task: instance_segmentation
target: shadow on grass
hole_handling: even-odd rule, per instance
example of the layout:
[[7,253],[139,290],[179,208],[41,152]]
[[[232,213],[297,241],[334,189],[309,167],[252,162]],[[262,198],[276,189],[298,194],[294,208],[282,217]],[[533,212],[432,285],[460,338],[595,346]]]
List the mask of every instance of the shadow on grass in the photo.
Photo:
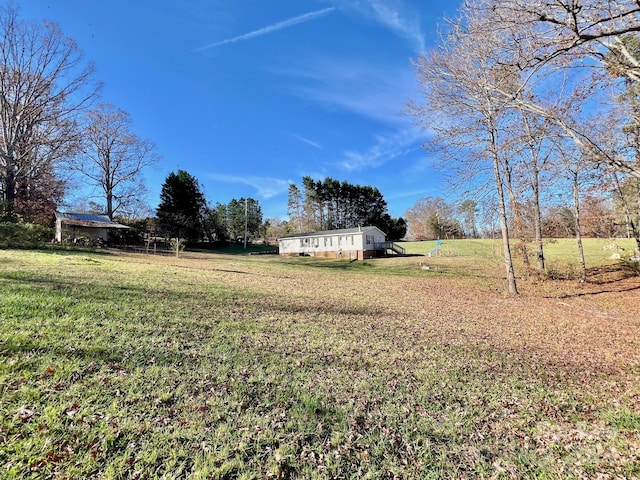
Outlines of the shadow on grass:
[[[83,360],[89,360],[101,363],[116,363],[123,360],[124,356],[119,350],[112,347],[108,348],[91,345],[92,346],[81,347],[71,346],[66,348],[60,347],[55,347],[36,340],[26,340],[18,338],[10,338],[3,343],[1,352],[3,356],[25,353],[32,353],[51,354],[57,357],[66,358],[77,358]],[[25,364],[22,369],[26,369],[31,370],[29,366]]]
[[[340,259],[316,257],[287,257],[279,262],[284,265],[296,267],[305,267],[329,270],[354,271],[366,271],[368,272],[377,270],[383,273],[395,274],[407,271],[406,266],[384,266],[376,265],[372,262],[380,263],[384,264],[386,260],[392,261],[404,257],[392,256],[386,257],[378,257],[362,261],[362,260],[344,258]],[[425,257],[422,255],[406,255],[408,256]]]
[[[636,277],[640,277],[640,268],[634,268],[625,263],[619,263],[619,264],[599,266],[590,268],[586,270],[587,278],[593,283],[601,284],[616,283],[628,279]],[[598,277],[603,277],[602,280],[597,280]],[[614,278],[606,278],[607,275]]]
[[31,250],[33,251],[44,254],[64,256],[80,256],[89,254],[94,255],[108,256],[112,254],[111,250],[107,248],[86,247],[76,246],[71,246],[49,245],[41,248],[33,249]]
[[585,292],[579,292],[567,294],[562,295],[558,297],[552,297],[555,298],[563,299],[568,298],[573,298],[594,296],[603,294],[614,293],[625,293],[640,290],[640,285],[623,288],[601,289],[601,290]]
[[361,270],[370,267],[366,262],[353,261],[346,259],[338,259],[304,256],[298,257],[282,257],[279,263],[289,266],[296,267],[307,267],[334,270]]
[[[589,268],[586,272],[586,281],[584,285],[590,286],[592,290],[564,294],[556,298],[569,298],[586,297],[611,293],[625,293],[640,290],[640,277],[635,269],[630,268],[624,264],[616,264]],[[565,277],[564,280],[570,280],[579,281],[578,275]],[[628,285],[630,280],[637,279],[639,283]]]
[[[257,311],[261,314],[272,312],[299,315],[314,316],[319,313],[330,316],[370,316],[385,313],[385,309],[331,302],[322,304],[322,309],[320,313],[317,304],[306,299],[296,300],[285,294],[279,295],[262,291],[247,292],[246,288],[211,283],[212,290],[177,291],[167,287],[128,285],[106,282],[102,279],[90,282],[83,278],[64,278],[31,272],[0,272],[0,281],[7,280],[14,289],[20,290],[20,286],[37,286],[38,292],[60,299],[72,298],[81,305],[63,305],[59,311],[65,313],[77,308],[82,309],[83,304],[96,304],[88,310],[108,312],[112,310],[119,312],[122,305],[143,311],[149,305],[163,305],[154,314],[159,327],[164,325],[162,318],[164,310],[173,315],[179,307],[182,315],[187,316],[191,324],[202,323],[202,328],[209,327],[217,320],[216,315],[225,315],[225,321],[241,321],[255,317]],[[242,274],[251,274],[251,272],[219,269],[221,271]],[[238,299],[250,299],[246,303]],[[233,314],[224,313],[231,309]]]
[[[131,293],[143,295],[147,295],[152,292],[147,288],[113,284],[105,285],[103,281],[87,282],[85,278],[79,279],[72,278],[65,280],[53,276],[39,275],[32,272],[2,272],[0,275],[0,281],[5,280],[10,281],[12,285],[20,284],[25,285],[33,285],[46,286],[50,287],[52,291],[73,291],[75,295],[80,295],[80,299],[88,299],[102,301],[111,301],[118,300],[116,293]],[[165,290],[155,289],[155,292],[165,294],[171,294],[175,292],[169,290]],[[107,288],[109,293],[97,293],[96,288]]]

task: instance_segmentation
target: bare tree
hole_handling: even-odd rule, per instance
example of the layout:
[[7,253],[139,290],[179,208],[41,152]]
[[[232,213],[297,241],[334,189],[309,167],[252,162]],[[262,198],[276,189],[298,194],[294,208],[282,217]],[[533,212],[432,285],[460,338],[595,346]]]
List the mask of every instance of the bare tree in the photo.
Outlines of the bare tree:
[[[623,76],[624,82],[620,87],[620,91],[616,98],[616,103],[610,111],[611,119],[598,125],[618,125],[622,128],[612,132],[610,128],[603,128],[606,130],[604,136],[607,141],[615,141],[614,148],[626,153],[627,158],[634,160],[636,167],[640,170],[640,82],[634,81],[623,75],[629,64],[628,56],[623,56],[613,51],[607,58],[607,70],[615,78]],[[640,178],[626,177],[613,170],[611,174],[618,203],[624,212],[628,235],[632,234],[636,242],[636,249],[640,251]],[[640,59],[640,35],[625,35],[621,40],[633,59]]]
[[532,203],[534,210],[534,232],[536,247],[536,251],[537,267],[539,271],[545,271],[545,260],[542,233],[542,218],[540,199],[540,182],[541,172],[544,168],[549,156],[549,152],[544,147],[546,135],[547,122],[536,123],[536,118],[531,118],[526,114],[529,112],[522,112],[522,121],[524,136],[524,143],[529,160],[524,162],[524,172],[523,176],[527,178],[531,190],[532,198]]
[[470,34],[470,25],[483,20],[478,17],[478,12],[468,8],[462,10],[463,18],[450,24],[450,30],[436,50],[421,56],[416,63],[423,101],[419,103],[413,102],[409,104],[409,112],[417,116],[423,126],[427,127],[436,134],[431,144],[441,145],[451,162],[461,162],[468,165],[488,158],[492,166],[500,219],[508,290],[512,294],[518,294],[514,267],[511,252],[509,226],[505,195],[504,146],[500,135],[512,101],[494,92],[512,89],[511,84],[515,78],[513,69],[503,67],[506,62],[501,62],[500,38],[494,38],[483,41]]
[[478,210],[478,202],[471,199],[465,199],[458,204],[456,209],[457,213],[461,215],[465,231],[465,235],[472,238],[477,238],[479,237],[476,218]]
[[474,8],[482,8],[492,11],[493,27],[498,30],[533,29],[535,33],[534,39],[522,53],[518,63],[521,68],[535,68],[551,62],[580,62],[586,60],[595,60],[605,67],[609,61],[608,54],[613,51],[620,58],[626,59],[620,73],[635,82],[640,82],[640,64],[638,60],[621,40],[624,35],[635,32],[640,32],[640,3],[636,0],[488,0],[474,3]]
[[[411,207],[404,214],[407,220],[409,238],[420,241],[424,240],[439,239],[446,237],[447,231],[459,224],[454,217],[454,208],[443,199],[438,197],[425,197],[420,199]],[[456,232],[461,236],[463,232]],[[455,230],[462,230],[458,228]]]
[[[591,126],[595,136],[599,138],[600,142],[608,148],[623,153],[629,158],[635,160],[637,166],[640,167],[640,145],[638,141],[640,134],[636,122],[632,120],[633,114],[639,112],[635,106],[630,113],[628,106],[618,101],[607,116],[603,116],[601,120]],[[600,178],[599,184],[601,193],[612,194],[616,205],[622,212],[628,236],[634,236],[636,247],[640,249],[640,227],[637,220],[640,216],[640,179],[629,175],[609,167]],[[623,128],[611,128],[622,124]],[[637,91],[631,95],[636,96]]]
[[632,211],[632,202],[628,197],[634,198],[637,206],[638,198],[640,198],[640,192],[638,188],[638,182],[624,184],[617,171],[610,171],[613,187],[613,191],[616,203],[622,210],[624,215],[628,238],[632,236],[636,243],[636,250],[640,250],[640,230],[638,227],[638,210]]
[[85,63],[74,40],[64,37],[56,25],[48,22],[41,24],[19,20],[17,8],[10,4],[0,7],[0,188],[2,203],[0,217],[15,219],[15,201],[18,194],[18,184],[27,185],[39,171],[51,173],[53,165],[71,155],[78,139],[76,118],[96,96],[98,87],[91,83],[93,65]]
[[465,8],[475,11],[479,20],[470,26],[470,34],[480,40],[499,39],[498,47],[509,51],[510,55],[504,59],[505,66],[520,72],[519,85],[512,84],[507,89],[497,86],[494,93],[534,114],[552,120],[593,161],[606,163],[618,170],[640,178],[640,168],[618,153],[607,149],[593,138],[583,122],[574,122],[570,111],[554,102],[541,102],[526,95],[527,85],[536,79],[548,79],[551,83],[559,72],[566,75],[570,71],[576,82],[582,85],[579,91],[584,105],[607,88],[606,70],[615,57],[618,74],[634,82],[640,81],[640,69],[638,60],[621,37],[626,34],[640,31],[640,6],[636,0],[479,0],[465,3]]
[[131,132],[131,121],[129,115],[111,104],[100,104],[97,108],[88,113],[82,152],[73,163],[73,167],[85,176],[89,183],[99,188],[105,203],[105,214],[111,219],[119,211],[135,204],[144,190],[142,175],[144,169],[158,162],[159,158],[154,152],[155,144],[141,139]]
[[[516,108],[516,114],[508,131],[511,138],[513,156],[517,161],[514,166],[513,175],[517,184],[517,191],[510,190],[510,196],[515,219],[516,233],[524,242],[534,238],[536,249],[536,261],[538,271],[544,271],[545,267],[542,226],[542,213],[541,198],[546,173],[557,154],[556,144],[559,140],[560,133],[553,123],[547,118],[543,118],[533,115],[525,109]],[[521,211],[524,204],[530,212],[526,221]],[[529,265],[525,258],[525,266]],[[522,252],[526,255],[526,249]]]
[[[526,273],[530,275],[531,269],[527,244],[530,239],[525,228],[521,202],[518,201],[517,180],[515,172],[521,159],[512,150],[513,145],[511,145],[514,138],[507,138],[501,156],[504,184],[511,208],[511,212],[513,220],[513,236],[520,240],[515,246],[516,250],[520,252]],[[510,125],[514,123],[513,116],[510,122]],[[511,137],[510,132],[504,136]],[[510,131],[508,127],[503,130]]]
[[580,282],[586,282],[586,263],[582,238],[581,212],[580,209],[580,188],[579,184],[580,180],[580,162],[576,162],[572,165],[568,163],[567,167],[567,171],[571,176],[573,204],[573,213],[575,224],[576,239],[579,251],[580,267]]
[[[586,224],[591,223],[595,220],[599,223],[600,219],[594,218],[592,209],[591,218],[587,220],[583,206],[583,192],[596,183],[601,182],[602,174],[602,169],[583,152],[569,139],[565,139],[565,141],[558,144],[559,162],[559,174],[566,178],[569,182],[571,190],[572,206],[573,230],[577,243],[580,267],[580,281],[585,283],[587,274],[583,240]],[[597,213],[594,217],[600,217]]]

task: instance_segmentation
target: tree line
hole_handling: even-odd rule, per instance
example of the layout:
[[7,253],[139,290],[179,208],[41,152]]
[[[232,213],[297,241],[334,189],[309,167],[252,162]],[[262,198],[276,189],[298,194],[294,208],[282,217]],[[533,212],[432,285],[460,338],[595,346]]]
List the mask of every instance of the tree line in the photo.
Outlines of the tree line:
[[[440,197],[426,197],[420,199],[404,213],[408,227],[406,240],[418,241],[441,239],[482,238],[493,238],[500,237],[501,233],[495,205],[488,201],[481,202],[468,199],[449,202]],[[580,221],[576,219],[574,209],[565,203],[552,203],[542,208],[541,227],[543,237],[547,239],[576,237],[578,224],[582,237],[599,238],[630,237],[632,233],[631,226],[627,223],[625,210],[620,203],[609,197],[587,193],[580,199]],[[535,210],[531,204],[527,202],[517,205],[522,217],[523,224],[520,230],[521,240],[530,243],[535,236]],[[509,230],[514,231],[514,218],[509,216]]]
[[169,174],[163,183],[160,195],[160,202],[156,210],[156,233],[166,237],[182,239],[192,243],[205,241],[212,244],[249,239],[253,240],[264,237],[265,230],[261,208],[257,200],[250,198],[233,199],[227,204],[217,203],[213,205],[208,203],[196,178],[183,169]]
[[587,276],[581,244],[584,199],[596,193],[612,197],[625,214],[625,224],[640,248],[640,101],[640,14],[639,2],[628,0],[479,0],[462,4],[457,18],[451,19],[437,46],[414,60],[420,87],[420,99],[411,102],[408,109],[429,132],[427,147],[441,151],[442,165],[456,187],[483,200],[498,217],[503,244],[508,291],[518,294],[510,239],[525,238],[532,229],[533,252],[528,251],[528,242],[522,241],[515,246],[528,271],[544,271],[544,205],[554,205],[553,199],[561,195],[567,198],[579,250],[582,280]]
[[345,181],[339,182],[330,178],[316,181],[309,177],[303,177],[303,192],[292,182],[289,188],[289,221],[275,218],[264,220],[259,202],[251,198],[232,199],[228,204],[210,204],[206,199],[196,178],[182,169],[177,172],[169,174],[163,184],[160,196],[160,203],[156,211],[155,228],[158,234],[173,238],[181,238],[193,243],[204,241],[211,243],[262,240],[266,242],[272,242],[287,234],[375,225],[385,231],[389,239],[400,240],[406,233],[406,224],[402,218],[394,219],[388,214],[385,200],[377,189],[369,186],[352,185]]
[[323,180],[315,180],[308,175],[302,178],[302,190],[294,182],[289,185],[288,200],[289,232],[296,233],[351,228],[362,226],[376,226],[386,233],[388,240],[398,240],[404,237],[407,227],[404,218],[393,218],[388,214],[387,204],[379,190],[374,187],[357,185],[327,177]]

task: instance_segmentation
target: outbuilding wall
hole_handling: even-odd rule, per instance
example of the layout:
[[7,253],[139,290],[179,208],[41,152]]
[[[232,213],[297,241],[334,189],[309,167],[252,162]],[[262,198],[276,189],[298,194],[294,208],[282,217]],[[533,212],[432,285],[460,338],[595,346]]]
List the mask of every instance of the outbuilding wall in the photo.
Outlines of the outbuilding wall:
[[56,242],[62,243],[63,239],[71,238],[72,239],[83,237],[85,237],[96,240],[99,238],[106,242],[108,238],[108,232],[106,228],[92,227],[86,227],[61,224],[59,219],[56,223]]

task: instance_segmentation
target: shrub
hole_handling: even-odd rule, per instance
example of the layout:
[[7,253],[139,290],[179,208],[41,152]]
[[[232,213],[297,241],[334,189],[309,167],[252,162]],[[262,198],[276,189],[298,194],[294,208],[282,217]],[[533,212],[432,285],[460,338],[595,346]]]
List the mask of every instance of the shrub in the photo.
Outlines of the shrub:
[[54,235],[53,229],[38,224],[26,223],[21,224],[6,222],[0,224],[0,248],[23,248],[25,249],[42,247],[44,244],[52,239]]

